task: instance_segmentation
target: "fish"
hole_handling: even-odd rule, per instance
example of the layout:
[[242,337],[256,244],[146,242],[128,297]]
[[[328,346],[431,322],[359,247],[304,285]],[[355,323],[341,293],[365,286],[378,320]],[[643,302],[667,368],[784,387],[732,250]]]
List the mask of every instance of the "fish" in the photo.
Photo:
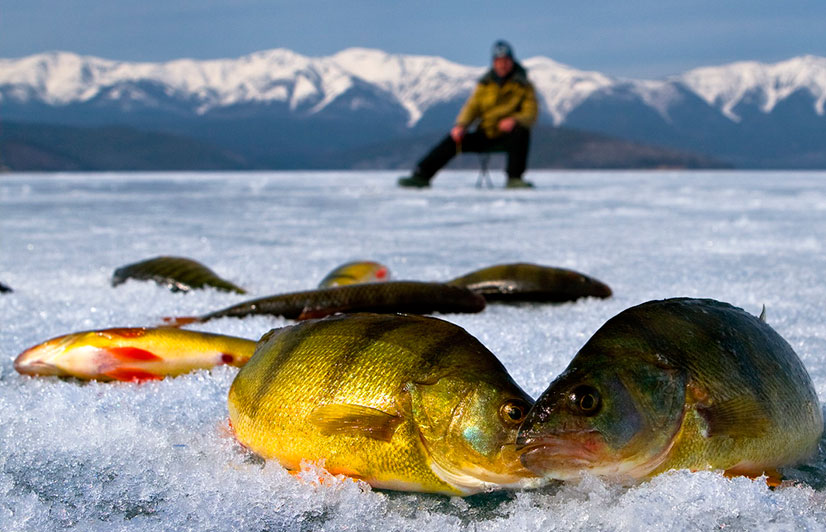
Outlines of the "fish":
[[198,262],[184,257],[160,256],[128,265],[116,269],[111,280],[112,286],[117,286],[125,282],[129,279],[142,280],[150,280],[175,292],[182,292],[209,287],[224,291],[242,294],[247,294],[246,290],[232,283],[221,278],[209,268]]
[[608,298],[613,294],[609,286],[598,280],[578,272],[571,270],[528,263],[512,263],[489,266],[450,280],[447,284],[464,287],[482,295],[489,301],[506,301],[547,302],[558,303],[572,301],[585,297]]
[[256,341],[231,336],[171,328],[127,327],[78,332],[57,337],[23,351],[14,361],[14,367],[19,373],[32,376],[47,376],[70,377],[86,380],[115,381],[142,381],[163,379],[167,376],[176,376],[199,369],[210,369],[219,365],[241,366],[247,362],[255,350]]
[[455,313],[459,312],[470,313],[480,312],[486,305],[483,297],[465,288],[436,283],[413,281],[388,281],[381,283],[371,283],[355,284],[288,293],[245,301],[226,308],[199,316],[168,317],[163,320],[174,327],[202,322],[221,317],[244,317],[250,315],[271,315],[298,320],[318,318],[340,312],[344,313],[363,312],[424,314],[434,312]]
[[529,487],[540,480],[523,466],[513,450],[518,427],[533,401],[513,380],[499,360],[475,338],[457,325],[432,317],[362,313],[329,317],[272,330],[261,338],[251,359],[238,373],[229,390],[228,407],[231,428],[240,444],[263,459],[275,460],[289,470],[299,470],[303,460],[322,465],[329,472],[363,480],[376,488],[463,496],[499,488]]
[[536,473],[558,480],[576,479],[582,472],[621,479],[645,479],[671,469],[716,470],[731,476],[766,477],[769,484],[780,482],[779,468],[803,462],[815,453],[824,428],[819,400],[806,369],[789,344],[764,321],[735,306],[711,299],[673,298],[648,302],[626,309],[606,322],[584,345],[566,368],[538,398],[518,432],[517,449],[525,466]]
[[339,266],[326,275],[318,285],[320,288],[361,283],[378,282],[383,282],[390,279],[390,271],[388,267],[380,263],[372,261],[357,261],[343,264]]
[[9,287],[8,286],[3,284],[4,283],[0,283],[0,293],[10,293],[14,291]]

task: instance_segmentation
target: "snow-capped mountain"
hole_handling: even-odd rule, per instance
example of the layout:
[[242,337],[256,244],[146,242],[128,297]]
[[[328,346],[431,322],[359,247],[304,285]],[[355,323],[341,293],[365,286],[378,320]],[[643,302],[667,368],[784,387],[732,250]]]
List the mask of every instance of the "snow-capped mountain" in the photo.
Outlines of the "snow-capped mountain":
[[[328,57],[307,57],[285,49],[263,51],[238,58],[200,61],[184,59],[161,63],[123,62],[62,52],[45,53],[17,59],[0,59],[0,106],[2,119],[77,124],[119,123],[189,134],[261,150],[272,150],[274,143],[296,150],[318,150],[337,145],[354,146],[411,132],[446,128],[486,67],[460,65],[439,57],[390,54],[378,50],[351,48]],[[593,130],[630,139],[708,153],[745,166],[776,165],[808,166],[826,164],[826,114],[826,57],[803,56],[774,64],[747,62],[700,68],[663,80],[636,80],[579,70],[541,56],[523,60],[540,98],[543,123]]]
[[61,52],[40,54],[19,59],[0,59],[0,102],[28,103],[35,102],[56,106],[89,102],[102,97],[126,106],[158,106],[157,96],[141,89],[140,83],[160,87],[166,97],[190,102],[192,112],[202,115],[219,108],[258,103],[284,103],[292,110],[312,114],[318,113],[359,83],[371,85],[403,107],[409,115],[408,124],[413,126],[429,107],[442,101],[464,96],[472,89],[474,81],[483,72],[482,68],[459,65],[437,57],[390,55],[380,51],[353,48],[329,57],[311,58],[283,49],[260,52],[236,59],[198,61],[185,59],[161,63],[128,63]]
[[689,71],[676,79],[702,98],[710,105],[718,109],[728,118],[736,122],[741,120],[734,108],[750,99],[758,104],[761,112],[770,113],[781,102],[798,92],[808,93],[813,99],[813,111],[819,116],[824,116],[824,105],[826,101],[826,58],[808,55],[773,64],[765,64],[754,62],[740,62],[722,66],[700,68]]

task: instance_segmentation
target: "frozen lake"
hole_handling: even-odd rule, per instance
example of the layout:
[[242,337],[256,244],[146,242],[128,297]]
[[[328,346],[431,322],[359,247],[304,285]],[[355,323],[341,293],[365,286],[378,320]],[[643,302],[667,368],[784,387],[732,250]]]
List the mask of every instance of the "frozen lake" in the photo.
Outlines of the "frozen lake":
[[[253,297],[313,288],[334,267],[352,260],[377,260],[389,266],[395,279],[443,281],[490,264],[526,261],[578,270],[611,285],[615,297],[560,305],[489,305],[481,314],[439,316],[466,328],[501,359],[519,385],[537,397],[599,326],[624,309],[647,300],[678,296],[707,297],[731,303],[757,315],[765,303],[768,321],[794,348],[811,374],[821,402],[826,395],[826,172],[530,172],[536,191],[476,190],[476,172],[442,172],[428,191],[396,188],[396,172],[316,172],[120,174],[0,174],[0,281],[15,291],[0,298],[0,530],[218,530],[414,530],[418,532],[465,530],[707,530],[711,529],[818,530],[826,529],[826,447],[811,462],[786,472],[800,483],[771,491],[761,482],[709,473],[672,472],[636,486],[620,486],[593,478],[534,491],[487,493],[464,499],[378,491],[354,482],[329,477],[311,466],[296,479],[276,464],[251,461],[226,433],[226,394],[237,369],[225,367],[151,383],[86,383],[19,376],[12,367],[13,358],[27,347],[68,332],[109,327],[156,325],[162,316],[201,314]],[[108,282],[116,267],[160,255],[179,255],[197,260],[250,291],[250,297],[211,291],[177,294],[151,283],[130,282],[113,289]],[[219,319],[191,328],[257,339],[271,328],[292,323],[280,318],[257,316],[244,319]]]

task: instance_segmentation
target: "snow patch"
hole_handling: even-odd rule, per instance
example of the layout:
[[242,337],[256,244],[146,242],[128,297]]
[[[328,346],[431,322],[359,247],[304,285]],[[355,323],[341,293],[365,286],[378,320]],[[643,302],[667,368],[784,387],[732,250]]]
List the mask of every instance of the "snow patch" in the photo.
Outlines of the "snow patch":
[[[647,300],[681,296],[710,297],[735,304],[756,315],[767,306],[769,323],[794,347],[810,374],[819,397],[826,398],[826,328],[823,323],[826,222],[826,172],[531,171],[534,191],[476,190],[477,171],[444,171],[425,192],[397,188],[398,172],[305,172],[4,174],[0,182],[1,241],[0,280],[15,290],[0,297],[0,530],[154,531],[159,530],[415,530],[420,532],[590,530],[821,530],[826,528],[826,453],[822,452],[802,466],[786,472],[799,483],[771,490],[761,480],[729,479],[718,473],[674,471],[638,485],[620,485],[591,477],[538,490],[488,493],[465,499],[375,490],[309,465],[296,477],[275,463],[252,459],[227,435],[227,391],[238,369],[227,366],[151,383],[90,383],[17,375],[12,359],[26,348],[60,334],[89,329],[158,324],[161,316],[195,314],[228,306],[250,297],[209,290],[175,294],[152,283],[131,281],[113,289],[108,282],[115,268],[164,253],[192,257],[259,296],[313,288],[327,272],[347,261],[373,259],[389,265],[395,279],[446,280],[490,264],[525,261],[576,269],[602,280],[615,289],[613,298],[558,305],[489,305],[482,313],[440,315],[467,330],[491,350],[528,394],[537,397],[600,326],[623,309]],[[256,316],[209,321],[197,329],[255,339],[289,320]],[[505,176],[494,171],[492,178],[500,188]]]

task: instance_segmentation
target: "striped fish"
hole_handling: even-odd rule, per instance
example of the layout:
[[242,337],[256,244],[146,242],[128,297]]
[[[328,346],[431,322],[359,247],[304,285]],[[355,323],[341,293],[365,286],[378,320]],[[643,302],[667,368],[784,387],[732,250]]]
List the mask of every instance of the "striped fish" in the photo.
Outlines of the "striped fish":
[[228,409],[234,434],[242,445],[262,457],[279,461],[285,468],[297,470],[303,460],[321,462],[329,472],[362,479],[378,488],[459,495],[467,495],[496,488],[532,485],[539,480],[522,466],[513,450],[517,428],[533,401],[520,389],[494,355],[462,328],[436,318],[391,315],[354,314],[309,321],[272,331],[261,339],[252,358],[237,374],[228,395]]
[[565,302],[585,297],[607,298],[613,294],[609,286],[599,281],[576,271],[527,263],[511,263],[491,266],[477,270],[447,282],[449,285],[464,287],[484,296],[487,301],[508,301]]
[[54,376],[101,380],[134,381],[156,380],[185,373],[199,369],[208,369],[223,364],[243,366],[251,356],[255,347],[255,341],[230,336],[170,328],[141,328],[115,328],[93,331],[86,331],[60,336],[25,350],[15,359],[14,366],[18,373],[35,376]]
[[561,480],[580,478],[584,472],[616,478],[647,478],[671,469],[718,470],[734,475],[757,477],[766,474],[771,484],[780,481],[779,468],[800,463],[817,453],[823,432],[822,410],[813,382],[793,348],[764,321],[730,304],[708,299],[676,298],[644,303],[627,309],[607,321],[578,352],[566,370],[559,375],[539,398],[519,430],[517,449],[525,466],[539,474]]
[[221,278],[213,271],[196,261],[187,258],[170,256],[161,256],[124,266],[115,270],[111,282],[113,287],[123,283],[128,279],[143,280],[151,280],[175,292],[210,287],[225,291],[246,294],[245,290],[228,281]]
[[484,309],[485,301],[483,297],[465,288],[439,283],[431,283],[412,281],[390,281],[382,283],[356,284],[283,294],[246,301],[227,308],[196,317],[165,318],[166,323],[179,326],[195,322],[202,322],[221,317],[241,317],[264,314],[300,320],[321,317],[340,312],[367,312],[424,314],[435,312],[452,313],[475,313]]

